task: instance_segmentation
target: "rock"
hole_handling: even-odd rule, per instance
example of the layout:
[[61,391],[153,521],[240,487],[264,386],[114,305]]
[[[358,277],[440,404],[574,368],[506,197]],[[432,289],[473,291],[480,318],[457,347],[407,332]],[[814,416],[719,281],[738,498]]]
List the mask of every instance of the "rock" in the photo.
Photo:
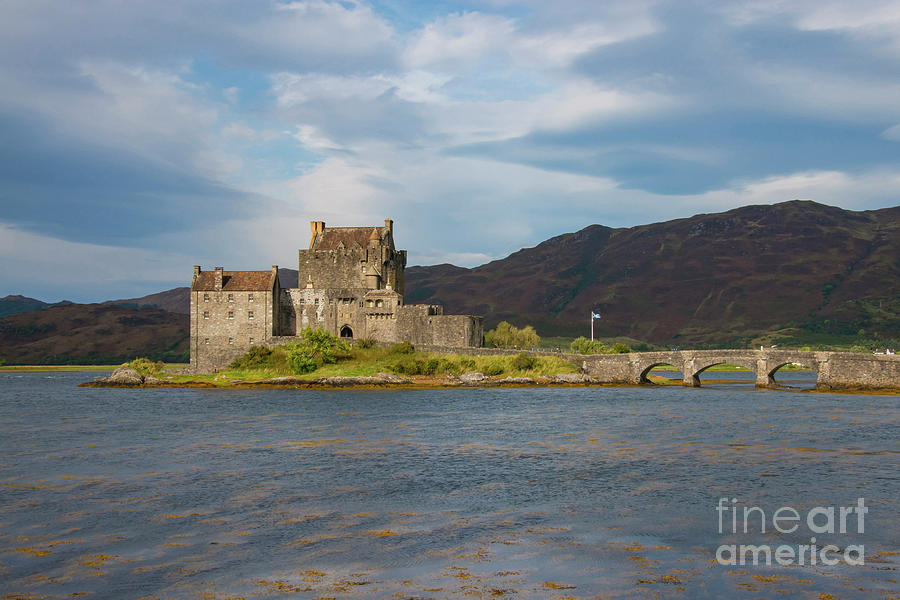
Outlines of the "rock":
[[403,383],[409,383],[409,381],[392,374],[380,374],[377,376],[339,376],[318,378],[313,382],[318,384],[339,387],[361,385],[379,385]]
[[570,384],[581,383],[585,382],[585,376],[581,374],[569,373],[565,373],[563,374],[557,374],[550,379],[551,383],[559,383]]
[[145,379],[136,370],[130,367],[119,367],[109,376],[101,381],[108,383],[123,385],[141,385]]
[[463,374],[458,378],[461,383],[466,384],[476,384],[484,381],[487,377],[483,373],[479,372],[468,372]]
[[410,380],[397,375],[392,373],[379,372],[374,376],[383,380],[387,383],[403,384],[410,383]]
[[156,385],[168,383],[166,380],[158,378],[153,376],[148,375],[143,377],[143,383],[146,385]]
[[261,384],[284,385],[306,384],[310,381],[293,376],[280,376],[261,380],[257,383]]
[[497,383],[504,384],[534,384],[535,382],[533,378],[527,377],[515,377],[509,376],[504,379],[496,381]]

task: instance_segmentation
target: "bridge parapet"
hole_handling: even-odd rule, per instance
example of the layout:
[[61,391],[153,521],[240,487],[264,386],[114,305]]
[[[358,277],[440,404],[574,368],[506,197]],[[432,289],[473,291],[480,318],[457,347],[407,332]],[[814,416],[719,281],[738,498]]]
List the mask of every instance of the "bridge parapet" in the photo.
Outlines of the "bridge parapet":
[[758,350],[696,350],[648,352],[613,355],[593,355],[584,358],[583,369],[588,374],[610,383],[640,384],[649,382],[647,375],[652,368],[661,365],[672,365],[683,372],[683,385],[697,388],[700,384],[700,374],[710,367],[722,363],[736,364],[756,373],[756,387],[771,387],[775,385],[774,374],[780,367],[795,363],[805,366],[817,373],[817,387],[824,389],[862,388],[881,389],[900,389],[900,358],[896,355],[878,355],[838,352],[819,352],[769,348]]

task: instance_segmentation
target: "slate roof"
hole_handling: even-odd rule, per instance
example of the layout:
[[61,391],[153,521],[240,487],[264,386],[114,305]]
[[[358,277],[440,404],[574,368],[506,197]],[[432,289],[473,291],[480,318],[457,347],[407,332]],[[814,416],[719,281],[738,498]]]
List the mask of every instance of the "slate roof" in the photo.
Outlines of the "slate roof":
[[373,236],[377,239],[383,239],[385,231],[383,227],[334,227],[327,228],[322,232],[318,233],[312,245],[312,250],[334,250],[339,248],[341,243],[345,249],[350,249],[354,243],[359,245],[360,248],[366,248],[370,240]]
[[[272,291],[275,281],[275,274],[271,270],[267,271],[223,271],[223,291]],[[215,291],[215,271],[203,271],[192,283],[191,291]]]

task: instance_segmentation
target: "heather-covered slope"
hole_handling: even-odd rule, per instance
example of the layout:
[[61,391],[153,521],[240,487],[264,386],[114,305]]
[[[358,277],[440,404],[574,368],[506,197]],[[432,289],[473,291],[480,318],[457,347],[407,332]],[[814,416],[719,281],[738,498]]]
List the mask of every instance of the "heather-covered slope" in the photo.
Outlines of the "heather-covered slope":
[[900,333],[900,207],[856,213],[803,200],[768,206],[749,206],[722,213],[622,229],[592,225],[576,233],[562,235],[504,258],[470,270],[447,265],[406,269],[407,302],[438,302],[452,311],[486,315],[487,327],[501,320],[534,324],[542,335],[580,335],[588,331],[590,310],[598,309],[604,317],[595,324],[602,335],[623,335],[663,344],[690,343],[740,343],[761,332],[796,326],[804,331],[897,337]]
[[120,363],[139,356],[174,362],[187,362],[189,315],[177,314],[154,308],[137,309],[113,305],[91,304],[71,304],[8,316],[0,320],[0,356],[9,364],[97,364]]

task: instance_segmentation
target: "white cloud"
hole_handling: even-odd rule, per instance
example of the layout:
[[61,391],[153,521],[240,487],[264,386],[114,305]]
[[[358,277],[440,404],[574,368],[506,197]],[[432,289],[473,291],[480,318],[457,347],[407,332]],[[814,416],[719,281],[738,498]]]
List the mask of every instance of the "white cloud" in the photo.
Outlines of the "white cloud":
[[472,67],[496,53],[504,53],[514,35],[516,27],[514,20],[495,15],[488,15],[476,12],[471,12],[446,16],[426,25],[408,41],[404,54],[405,64],[412,69],[444,65],[456,70],[462,65]]
[[888,140],[895,141],[900,141],[900,123],[885,130],[881,133],[881,137]]

